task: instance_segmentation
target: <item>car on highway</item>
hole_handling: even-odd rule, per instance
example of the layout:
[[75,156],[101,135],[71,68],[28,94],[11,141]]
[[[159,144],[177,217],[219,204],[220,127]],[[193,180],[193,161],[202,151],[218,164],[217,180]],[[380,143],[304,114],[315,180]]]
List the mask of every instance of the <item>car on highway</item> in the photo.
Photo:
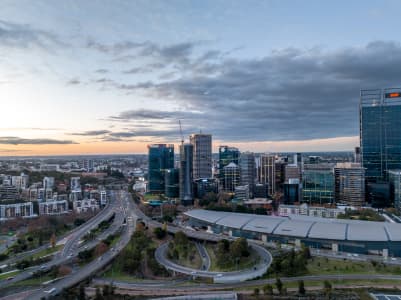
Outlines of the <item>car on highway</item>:
[[50,290],[46,290],[43,292],[50,294],[54,293],[57,289],[55,288],[51,288]]
[[215,276],[217,277],[222,277],[224,275],[220,273]]

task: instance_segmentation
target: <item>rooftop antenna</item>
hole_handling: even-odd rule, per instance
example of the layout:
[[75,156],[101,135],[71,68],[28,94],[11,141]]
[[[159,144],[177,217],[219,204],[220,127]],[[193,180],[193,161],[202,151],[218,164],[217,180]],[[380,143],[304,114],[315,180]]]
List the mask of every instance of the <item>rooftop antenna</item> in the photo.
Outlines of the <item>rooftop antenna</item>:
[[184,143],[184,138],[182,130],[181,120],[179,120],[180,133],[181,137],[181,145],[185,144]]

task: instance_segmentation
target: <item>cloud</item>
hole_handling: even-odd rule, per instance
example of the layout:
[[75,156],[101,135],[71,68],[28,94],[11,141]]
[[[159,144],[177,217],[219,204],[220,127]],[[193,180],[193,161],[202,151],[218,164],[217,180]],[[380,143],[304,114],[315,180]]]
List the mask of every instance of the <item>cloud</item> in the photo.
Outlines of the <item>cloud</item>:
[[133,132],[112,132],[114,133],[110,133],[110,137],[119,138],[127,138],[134,137],[137,135]]
[[110,119],[131,121],[144,119],[153,120],[166,120],[172,124],[178,119],[188,117],[191,127],[212,133],[217,139],[229,141],[274,141],[316,139],[352,136],[357,135],[359,126],[358,115],[359,93],[360,89],[366,89],[401,86],[401,45],[395,42],[377,41],[362,47],[350,47],[335,51],[329,51],[317,48],[305,49],[290,48],[277,50],[264,57],[255,59],[226,59],[212,66],[215,71],[211,74],[203,73],[197,76],[189,75],[165,82],[114,83],[116,88],[133,93],[143,93],[152,99],[166,99],[166,105],[171,105],[185,107],[189,112],[196,111],[200,113],[135,110],[122,112]]
[[107,73],[110,71],[107,69],[98,69],[94,71],[96,72],[94,73],[103,74]]
[[91,130],[89,131],[80,132],[70,133],[70,135],[83,136],[96,136],[108,134],[112,131],[106,130]]
[[48,50],[48,46],[56,44],[60,45],[62,44],[56,35],[47,31],[36,29],[28,25],[13,23],[0,20],[0,46],[3,46],[15,48],[20,48],[37,47]]
[[185,119],[192,119],[195,115],[199,115],[199,112],[183,111],[165,111],[145,109],[140,109],[138,110],[130,110],[122,112],[116,116],[110,116],[109,119],[112,120],[130,121],[131,120],[176,120],[174,121]]
[[66,140],[46,139],[42,138],[34,139],[29,139],[17,137],[0,137],[0,144],[21,145],[19,144],[39,145],[61,144],[78,144],[75,142],[70,140]]
[[86,44],[87,48],[112,56],[114,62],[123,62],[125,63],[143,61],[145,58],[147,62],[141,65],[135,65],[128,69],[122,71],[123,74],[129,74],[148,73],[165,69],[169,67],[175,69],[181,70],[183,72],[199,72],[206,71],[210,72],[213,68],[211,63],[207,69],[205,63],[219,60],[232,52],[227,52],[223,53],[217,50],[200,51],[199,47],[208,44],[204,41],[185,42],[167,45],[161,45],[157,43],[148,41],[142,42],[124,41],[112,44],[104,44],[91,40]]
[[31,152],[31,150],[27,149],[10,149],[0,148],[0,153],[8,153],[23,152]]
[[69,85],[77,85],[81,83],[81,81],[77,78],[73,78],[71,79],[66,83]]

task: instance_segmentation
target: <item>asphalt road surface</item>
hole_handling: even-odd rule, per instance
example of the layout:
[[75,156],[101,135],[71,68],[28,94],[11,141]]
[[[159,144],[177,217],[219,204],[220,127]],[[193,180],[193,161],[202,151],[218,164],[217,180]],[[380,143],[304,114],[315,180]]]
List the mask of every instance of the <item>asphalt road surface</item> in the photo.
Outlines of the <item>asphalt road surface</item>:
[[128,244],[135,228],[136,218],[132,205],[132,201],[128,198],[126,192],[122,191],[116,194],[116,195],[120,204],[120,211],[122,211],[127,222],[126,226],[123,227],[123,231],[119,242],[111,249],[98,258],[76,271],[60,280],[45,287],[33,293],[25,298],[31,300],[46,298],[51,295],[60,293],[62,289],[71,287],[83,281],[97,272],[102,269],[113,260],[116,255]]
[[214,281],[237,282],[243,281],[255,278],[260,276],[265,273],[270,264],[272,260],[271,254],[264,248],[258,245],[254,244],[250,244],[253,250],[255,250],[260,257],[259,263],[252,268],[248,269],[229,272],[215,272],[206,270],[202,270],[190,268],[177,264],[168,259],[167,258],[168,243],[163,243],[155,252],[155,257],[158,262],[166,268],[172,271],[183,274],[190,275],[194,277],[200,277],[213,278]]
[[[26,269],[22,272],[16,275],[11,279],[7,279],[0,281],[0,289],[6,287],[11,284],[27,279],[35,275],[36,272],[49,270],[51,267],[67,263],[73,259],[80,251],[94,247],[101,239],[94,241],[87,245],[83,245],[79,248],[79,242],[86,233],[93,228],[97,227],[100,222],[109,218],[114,214],[116,215],[113,225],[108,228],[107,235],[116,230],[123,222],[124,217],[122,215],[118,210],[118,203],[113,195],[110,201],[110,205],[106,206],[102,211],[89,221],[83,224],[66,237],[67,241],[62,251],[54,256],[53,260],[42,265],[34,266]],[[118,226],[115,222],[119,222]],[[32,256],[32,253],[28,254]]]

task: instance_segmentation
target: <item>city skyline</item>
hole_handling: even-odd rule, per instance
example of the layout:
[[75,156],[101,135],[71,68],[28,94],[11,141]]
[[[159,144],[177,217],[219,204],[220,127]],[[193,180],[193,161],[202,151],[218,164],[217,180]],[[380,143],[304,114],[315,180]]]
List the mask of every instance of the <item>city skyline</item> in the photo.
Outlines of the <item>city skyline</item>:
[[389,17],[387,12],[400,10],[401,4],[394,1],[355,1],[345,6],[315,1],[252,1],[239,3],[208,1],[186,3],[179,1],[134,1],[84,3],[76,1],[57,3],[49,1],[3,1],[0,16],[0,95],[3,113],[0,123],[0,155],[45,155],[146,153],[148,143],[174,143],[177,150],[181,139],[178,120],[182,120],[185,139],[191,134],[201,132],[213,135],[213,152],[217,153],[218,145],[230,145],[244,151],[265,152],[352,151],[359,143],[358,103],[360,89],[399,86],[401,55],[401,45],[390,28],[399,28],[401,21]]

